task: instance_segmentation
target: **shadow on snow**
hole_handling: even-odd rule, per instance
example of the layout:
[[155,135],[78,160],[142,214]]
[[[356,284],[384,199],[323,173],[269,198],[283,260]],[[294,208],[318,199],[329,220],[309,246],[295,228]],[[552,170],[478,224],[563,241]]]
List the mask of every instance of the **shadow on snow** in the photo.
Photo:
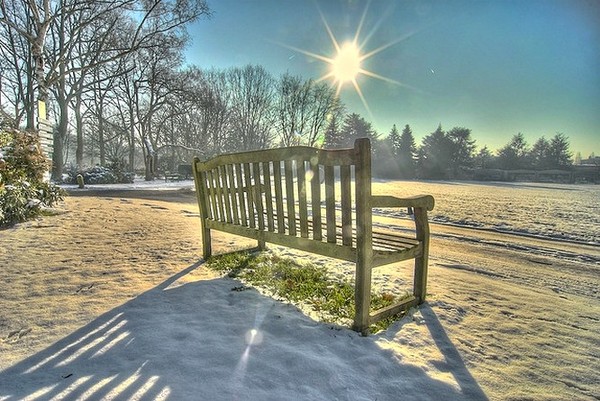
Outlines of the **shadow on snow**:
[[487,398],[467,369],[432,309],[426,305],[421,309],[429,329],[460,389],[429,377],[421,367],[400,363],[391,351],[382,350],[375,342],[375,337],[362,337],[352,331],[315,322],[290,305],[280,303],[253,290],[231,291],[241,283],[227,278],[177,284],[177,280],[201,265],[200,261],[132,300],[110,311],[42,351],[0,372],[0,400],[31,399],[150,399],[273,400],[290,399],[323,400],[335,399],[346,400],[370,399],[385,400],[411,399],[436,400],[481,400]]

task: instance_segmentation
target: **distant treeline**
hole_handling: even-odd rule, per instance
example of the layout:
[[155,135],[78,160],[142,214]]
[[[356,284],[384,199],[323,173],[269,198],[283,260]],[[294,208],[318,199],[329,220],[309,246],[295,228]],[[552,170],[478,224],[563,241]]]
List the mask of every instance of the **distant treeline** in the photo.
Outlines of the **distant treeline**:
[[395,124],[387,136],[380,140],[363,119],[362,124],[356,123],[362,119],[356,115],[349,115],[338,133],[327,132],[326,144],[336,146],[340,143],[346,145],[355,135],[371,137],[375,140],[375,147],[376,172],[381,176],[408,179],[496,179],[500,177],[515,177],[510,174],[500,174],[495,170],[530,170],[535,171],[558,170],[569,170],[573,164],[568,137],[559,132],[549,139],[541,137],[530,147],[523,134],[519,133],[513,136],[509,143],[492,153],[486,146],[478,150],[469,128],[455,127],[447,131],[443,130],[441,125],[433,132],[425,136],[417,146],[410,126],[406,124],[400,134]]

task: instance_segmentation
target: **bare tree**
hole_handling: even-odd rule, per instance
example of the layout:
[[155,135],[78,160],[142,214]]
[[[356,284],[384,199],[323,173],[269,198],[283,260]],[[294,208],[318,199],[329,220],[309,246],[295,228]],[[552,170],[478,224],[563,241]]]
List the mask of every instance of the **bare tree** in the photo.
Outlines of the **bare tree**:
[[278,83],[278,95],[276,105],[277,125],[282,146],[299,145],[301,137],[305,135],[305,131],[311,98],[312,80],[305,81],[300,77],[291,75],[286,73],[280,79]]
[[[209,13],[205,0],[187,1],[149,0],[144,1],[128,0],[108,0],[101,2],[89,0],[63,0],[56,2],[49,0],[27,0],[20,2],[0,0],[0,23],[7,25],[28,41],[35,67],[38,100],[47,101],[49,87],[57,85],[56,91],[63,101],[68,97],[68,89],[65,80],[68,75],[84,71],[127,56],[136,51],[157,46],[156,36],[176,32],[182,33],[185,24]],[[62,170],[62,142],[66,136],[68,116],[60,118],[58,138],[55,142],[55,159],[53,175],[59,177]],[[99,57],[92,56],[87,63],[68,63],[76,54],[82,40],[98,45],[94,50]],[[100,20],[109,21],[105,32],[110,34],[92,40],[82,32],[96,32],[91,27]],[[58,36],[54,41],[53,51],[46,54],[47,36],[53,26]],[[114,40],[114,33],[121,33],[120,38],[125,40]],[[67,109],[62,105],[60,114]]]
[[0,24],[0,108],[4,109],[8,106],[9,111],[12,111],[12,115],[17,126],[21,125],[22,118],[26,118],[26,124],[29,129],[34,128],[35,124],[33,111],[35,103],[33,84],[34,63],[29,45],[26,39],[15,30],[12,26],[5,24]]
[[230,150],[247,150],[265,148],[270,146],[274,138],[273,129],[275,123],[273,110],[274,94],[274,79],[262,66],[249,65],[242,68],[233,68],[229,70],[227,75],[232,97],[232,110],[230,132],[228,139]]

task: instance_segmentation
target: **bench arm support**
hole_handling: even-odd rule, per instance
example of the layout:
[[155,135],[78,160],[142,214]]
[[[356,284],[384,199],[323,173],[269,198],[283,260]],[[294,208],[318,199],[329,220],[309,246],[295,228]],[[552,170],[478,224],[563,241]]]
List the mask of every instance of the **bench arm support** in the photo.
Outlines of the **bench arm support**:
[[392,196],[372,196],[371,207],[402,207],[423,208],[429,211],[433,210],[435,204],[434,199],[431,195],[417,195],[412,197],[400,198]]
[[422,253],[415,258],[414,285],[414,290],[413,294],[417,303],[422,303],[426,297],[428,266],[429,240],[430,234],[427,212],[433,210],[434,206],[434,198],[429,195],[420,195],[412,197],[400,198],[389,196],[372,196],[372,207],[406,207],[413,210],[416,233],[416,239],[422,242]]

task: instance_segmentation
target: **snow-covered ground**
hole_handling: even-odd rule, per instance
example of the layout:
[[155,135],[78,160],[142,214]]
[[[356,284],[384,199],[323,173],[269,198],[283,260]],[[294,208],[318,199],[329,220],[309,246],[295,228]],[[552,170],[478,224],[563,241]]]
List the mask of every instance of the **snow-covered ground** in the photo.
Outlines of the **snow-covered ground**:
[[[7,265],[0,273],[0,311],[0,330],[13,329],[0,334],[0,400],[33,399],[308,400],[600,400],[600,231],[599,187],[590,186],[515,184],[375,182],[372,192],[407,196],[425,192],[435,196],[427,303],[383,332],[365,338],[345,328],[318,323],[293,306],[280,303],[252,289],[233,291],[241,285],[233,279],[205,276],[199,256],[197,207],[189,193],[176,203],[135,196],[143,189],[191,189],[192,181],[171,183],[155,182],[84,190],[96,195],[68,198],[66,214],[0,233],[0,265]],[[402,290],[411,280],[410,262],[374,270],[375,283],[389,291]],[[352,275],[352,265],[276,247],[275,252],[323,265],[341,274]],[[411,223],[403,212],[380,211],[373,224],[391,228]],[[218,253],[248,245],[247,241],[216,234],[213,247]],[[58,230],[61,238],[37,249],[22,252]],[[51,275],[27,262],[43,257]],[[65,255],[71,244],[87,251]],[[35,296],[18,298],[33,288]],[[4,354],[12,363],[2,363]]]

